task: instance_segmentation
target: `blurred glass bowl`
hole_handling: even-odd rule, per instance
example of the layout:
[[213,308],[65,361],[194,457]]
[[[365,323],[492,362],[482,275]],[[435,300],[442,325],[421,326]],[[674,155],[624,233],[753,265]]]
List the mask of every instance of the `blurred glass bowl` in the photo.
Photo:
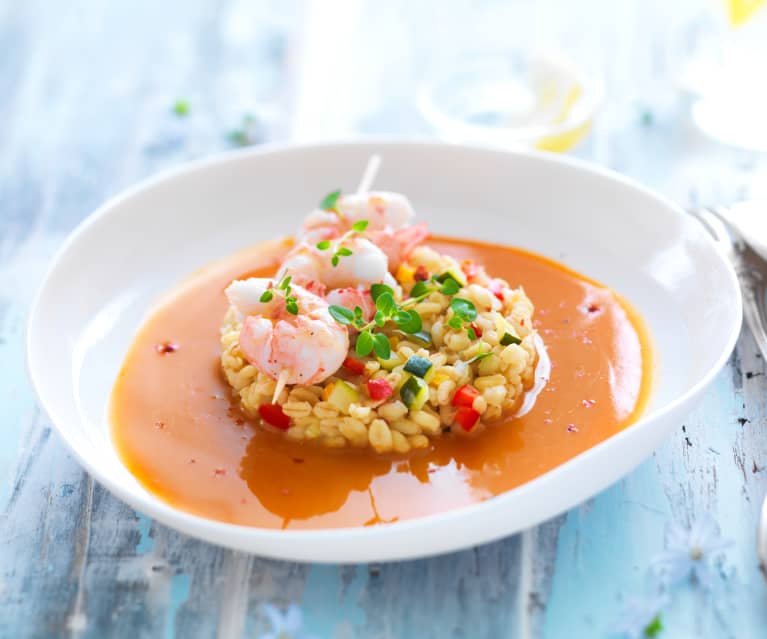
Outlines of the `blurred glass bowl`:
[[495,145],[530,148],[561,152],[571,149],[589,132],[595,114],[603,98],[602,82],[587,77],[567,59],[552,53],[529,53],[518,51],[500,55],[477,57],[451,70],[420,90],[417,99],[418,109],[441,137],[454,142],[480,142]]

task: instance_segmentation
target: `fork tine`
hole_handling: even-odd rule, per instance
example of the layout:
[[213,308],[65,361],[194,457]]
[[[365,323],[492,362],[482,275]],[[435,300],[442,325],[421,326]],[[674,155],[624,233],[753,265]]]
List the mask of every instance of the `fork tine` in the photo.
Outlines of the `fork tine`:
[[697,208],[690,211],[693,216],[700,221],[718,243],[729,245],[733,244],[733,236],[731,232],[725,216],[719,211],[717,207],[709,207],[707,208]]

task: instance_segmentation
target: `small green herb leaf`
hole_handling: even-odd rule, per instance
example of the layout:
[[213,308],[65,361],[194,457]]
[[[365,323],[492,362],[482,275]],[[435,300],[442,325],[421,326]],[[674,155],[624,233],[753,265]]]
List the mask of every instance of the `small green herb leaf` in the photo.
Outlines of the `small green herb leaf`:
[[298,306],[296,298],[286,298],[286,310],[290,313],[294,315],[298,315]]
[[354,315],[352,311],[345,307],[337,305],[331,305],[328,310],[331,316],[339,323],[343,325],[347,325],[351,324],[354,318]]
[[396,308],[396,303],[391,293],[385,292],[379,295],[376,300],[376,308],[386,316],[390,316]]
[[386,322],[386,316],[381,311],[377,311],[375,314],[374,319],[375,323],[380,327],[384,326]]
[[339,263],[339,259],[338,255],[333,255],[331,259],[331,263],[333,267],[337,267]]
[[330,193],[324,197],[320,204],[320,209],[331,211],[336,209],[337,202],[341,195],[341,191],[340,189]]
[[267,290],[261,295],[260,300],[260,302],[265,303],[270,302],[273,298],[273,294],[271,290]]
[[433,290],[429,285],[422,281],[418,281],[412,288],[410,292],[410,296],[414,298],[420,297],[429,293]]
[[180,117],[184,117],[188,115],[190,111],[190,104],[188,100],[184,99],[179,99],[174,103],[173,110],[174,114]]
[[478,354],[470,360],[469,359],[469,363],[473,363],[481,360],[493,354],[491,350],[487,352],[478,352]]
[[290,283],[292,279],[292,276],[285,276],[280,282],[277,287],[278,289],[287,290],[289,287]]
[[375,302],[379,296],[384,293],[390,293],[393,298],[394,293],[393,289],[388,286],[384,284],[378,283],[373,283],[370,289],[371,297]]
[[355,319],[361,319],[363,315],[363,309],[359,306],[355,306],[354,311],[353,309]]
[[341,247],[337,250],[336,255],[340,256],[344,256],[344,257],[352,255],[354,253],[349,248],[343,247]]
[[468,328],[467,333],[469,337],[472,341],[477,339],[477,336],[475,330],[471,327]]
[[460,286],[456,280],[450,278],[445,280],[441,287],[440,292],[446,295],[454,295],[460,290]]
[[657,636],[663,629],[663,625],[661,619],[660,614],[657,614],[653,619],[644,629],[644,636],[653,638]]
[[456,330],[460,330],[463,326],[463,322],[459,316],[455,315],[447,322],[448,326]]
[[420,315],[414,310],[403,310],[395,312],[394,319],[399,329],[408,334],[414,334],[418,332],[422,329],[422,321]]
[[332,243],[328,240],[324,240],[322,241],[321,241],[316,244],[316,248],[322,251],[329,249]]
[[476,319],[477,313],[476,307],[474,305],[471,301],[461,298],[453,298],[450,305],[454,313],[462,320],[467,322],[471,322]]
[[391,347],[388,338],[384,334],[378,333],[373,336],[374,346],[373,344],[373,349],[376,355],[382,359],[388,360],[391,355]]
[[368,220],[359,220],[352,225],[352,230],[356,231],[357,232],[361,232],[365,231],[368,226]]
[[355,351],[360,356],[366,356],[374,349],[374,339],[369,330],[364,330],[358,336]]

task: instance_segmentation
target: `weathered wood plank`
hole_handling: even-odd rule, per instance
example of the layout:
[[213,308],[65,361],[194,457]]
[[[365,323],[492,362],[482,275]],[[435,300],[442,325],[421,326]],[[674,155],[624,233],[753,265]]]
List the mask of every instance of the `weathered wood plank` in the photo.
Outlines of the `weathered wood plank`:
[[[23,376],[23,320],[30,296],[53,250],[69,230],[111,193],[145,175],[184,159],[227,146],[226,131],[237,126],[246,110],[269,106],[280,93],[285,74],[271,68],[287,64],[285,39],[278,4],[252,6],[241,2],[144,4],[69,6],[46,12],[43,6],[18,4],[3,13],[2,32],[13,34],[14,54],[1,59],[0,68],[14,66],[1,80],[0,111],[6,118],[1,140],[9,142],[0,152],[0,188],[3,193],[0,246],[0,292],[0,347],[13,367],[4,369],[2,392],[12,411],[4,415],[2,473],[8,473],[10,488],[0,529],[1,635],[93,637],[213,636],[220,622],[231,623],[225,612],[221,621],[217,610],[224,605],[229,561],[233,555],[161,528],[149,539],[148,523],[92,482],[66,452],[37,410]],[[189,97],[193,113],[183,122],[170,113],[174,100]],[[242,589],[243,619],[249,591]],[[240,29],[239,40],[231,42],[231,32]]]

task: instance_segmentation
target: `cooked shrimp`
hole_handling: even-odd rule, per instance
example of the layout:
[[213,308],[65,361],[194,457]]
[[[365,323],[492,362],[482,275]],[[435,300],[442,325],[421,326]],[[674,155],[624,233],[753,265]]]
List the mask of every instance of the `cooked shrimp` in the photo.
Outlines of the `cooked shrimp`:
[[337,323],[329,314],[327,302],[297,285],[292,286],[291,295],[296,298],[299,312],[296,316],[287,311],[285,298],[275,292],[270,301],[262,302],[261,297],[268,290],[274,288],[274,282],[264,277],[233,281],[225,291],[229,301],[244,317],[239,339],[240,349],[247,360],[261,372],[278,381],[277,395],[284,384],[296,384],[307,385],[323,381],[338,370],[347,355],[349,346],[348,330]]
[[399,265],[408,258],[412,251],[428,237],[429,233],[425,223],[418,224],[397,229],[386,229],[369,232],[365,235],[386,254],[391,272],[395,272]]
[[[331,241],[329,249],[321,250],[306,242],[299,243],[287,254],[276,276],[278,280],[289,274],[295,282],[305,287],[316,287],[316,282],[322,283],[327,289],[367,287],[374,283],[385,283],[398,291],[398,284],[389,272],[387,256],[384,252],[368,240],[358,236],[354,236]],[[352,252],[350,255],[340,257],[336,266],[332,264],[333,255],[342,247]]]
[[349,309],[353,309],[358,306],[362,309],[363,317],[366,321],[370,321],[373,317],[376,311],[376,306],[370,294],[370,289],[359,287],[355,288],[351,287],[334,289],[330,291],[325,298],[328,304],[342,306]]
[[415,214],[409,200],[402,194],[386,192],[372,192],[339,196],[334,211],[316,210],[307,216],[301,228],[300,237],[314,243],[324,239],[331,239],[340,236],[351,229],[354,223],[363,220],[368,220],[368,231],[402,228],[409,225]]

